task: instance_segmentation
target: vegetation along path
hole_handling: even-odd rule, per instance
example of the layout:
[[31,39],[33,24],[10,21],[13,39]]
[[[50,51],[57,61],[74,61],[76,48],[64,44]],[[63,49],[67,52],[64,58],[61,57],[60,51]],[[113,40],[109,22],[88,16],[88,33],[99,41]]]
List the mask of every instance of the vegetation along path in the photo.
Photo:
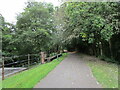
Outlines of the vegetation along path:
[[66,59],[64,60],[52,71],[42,80],[34,87],[37,88],[101,88],[101,86],[96,80],[93,76],[91,71],[90,69],[85,63],[83,59],[79,54],[75,53],[70,53]]

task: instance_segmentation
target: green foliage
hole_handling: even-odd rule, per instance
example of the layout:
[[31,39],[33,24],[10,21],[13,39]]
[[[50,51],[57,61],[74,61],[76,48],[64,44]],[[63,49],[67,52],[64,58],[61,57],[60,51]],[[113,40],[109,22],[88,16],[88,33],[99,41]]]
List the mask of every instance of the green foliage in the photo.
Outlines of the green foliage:
[[[92,50],[93,54],[97,56],[102,55],[107,55],[104,52],[103,44],[107,42],[108,44],[108,46],[105,46],[110,48],[106,51],[110,52],[109,55],[111,59],[113,57],[112,52],[112,47],[111,38],[118,33],[120,33],[119,29],[119,18],[118,18],[120,14],[119,9],[119,3],[115,2],[114,3],[110,2],[96,2],[92,3],[86,2],[66,2],[64,6],[64,13],[65,13],[63,18],[64,26],[63,24],[64,33],[64,37],[65,37],[64,41],[66,42],[66,46],[71,45],[69,46],[74,46],[71,48],[76,48],[80,50],[81,52],[81,48],[83,48],[84,46],[83,52],[88,48],[86,52],[90,52],[89,51],[92,47]],[[74,39],[78,40],[75,42],[73,42]],[[78,42],[80,43],[75,43]],[[79,46],[81,47],[78,47]]]
[[[113,30],[114,25],[112,24],[115,22],[111,22],[111,19],[115,20],[114,19],[114,14],[116,14],[116,11],[112,11],[111,13],[109,9],[111,8],[115,9],[114,8],[111,4],[112,3],[85,3],[81,2],[79,3],[67,3],[68,6],[66,8],[69,20],[69,23],[66,23],[74,28],[69,27],[71,28],[69,29],[72,29],[72,32],[70,33],[74,34],[76,33],[72,33],[77,30],[77,32],[83,33],[87,35],[88,39],[88,41],[90,40],[91,42],[91,39],[88,38],[92,36],[88,35],[92,33],[94,37],[91,37],[93,38],[97,37],[99,40],[103,39],[108,41],[112,36],[115,32]],[[103,10],[102,11],[103,7],[108,7],[103,9],[105,10]],[[106,17],[106,12],[108,12],[110,13],[107,13],[108,17],[107,15]],[[83,35],[82,37],[87,37]],[[77,28],[79,27],[79,29],[75,29]],[[116,5],[116,3],[113,4]],[[95,7],[97,8],[92,8]],[[116,24],[115,26],[117,26]],[[112,18],[109,18],[110,17]]]
[[[24,40],[23,44],[24,43],[28,44],[28,45],[30,49],[31,46],[32,50],[30,53],[44,51],[49,48],[49,44],[51,39],[51,35],[54,30],[52,19],[53,7],[51,4],[41,3],[33,2],[29,3],[28,3],[27,7],[26,7],[24,12],[19,15],[18,18],[17,24],[18,30],[18,31],[16,32],[21,33],[20,38],[18,36],[19,42],[22,37]],[[29,49],[25,49],[28,47],[24,47],[26,48],[23,48],[23,50],[27,50]],[[21,42],[19,43],[23,45]]]
[[3,23],[1,27],[2,27],[3,35],[3,53],[6,55],[26,54],[31,53],[39,53],[41,51],[46,51],[51,49],[49,48],[51,44],[52,37],[52,33],[53,33],[55,29],[53,23],[53,10],[54,12],[53,5],[51,4],[35,2],[28,2],[26,7],[25,7],[24,11],[17,16],[17,22],[15,26],[14,26],[11,24],[5,22],[3,17],[2,23]]
[[98,58],[105,61],[114,63],[118,63],[118,61],[117,61],[113,58],[109,58],[103,55],[104,56],[98,56]]
[[[102,55],[104,55],[110,58],[114,58],[118,57],[119,47],[119,45],[115,47],[111,46],[115,44],[111,41],[113,37],[114,36],[118,35],[120,32],[119,28],[120,28],[119,18],[120,14],[120,6],[118,2],[92,2],[94,3],[86,2],[68,2],[64,3],[59,7],[55,7],[54,8],[52,4],[37,2],[27,2],[27,6],[23,9],[25,10],[17,16],[17,21],[16,25],[13,25],[4,21],[4,18],[1,14],[0,19],[0,28],[2,29],[3,33],[2,40],[3,38],[3,52],[6,55],[26,54],[31,53],[38,53],[41,51],[46,51],[47,53],[54,52],[58,52],[62,49],[67,48],[74,50],[79,50],[88,53],[93,53],[91,54],[97,56]],[[113,51],[116,51],[116,52],[113,53]],[[117,38],[115,38],[116,42]],[[116,49],[114,50],[112,49],[114,48]],[[118,50],[116,50],[117,47]]]

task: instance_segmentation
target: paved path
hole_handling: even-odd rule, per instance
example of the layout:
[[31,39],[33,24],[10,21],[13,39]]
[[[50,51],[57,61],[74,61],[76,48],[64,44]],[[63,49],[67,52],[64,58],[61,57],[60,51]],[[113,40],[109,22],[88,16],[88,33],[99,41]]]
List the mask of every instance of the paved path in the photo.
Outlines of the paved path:
[[101,88],[101,86],[96,80],[93,76],[90,69],[85,63],[80,55],[73,53],[75,54],[70,53],[72,54],[68,55],[68,57],[64,60],[52,71],[42,80],[34,87],[37,88]]

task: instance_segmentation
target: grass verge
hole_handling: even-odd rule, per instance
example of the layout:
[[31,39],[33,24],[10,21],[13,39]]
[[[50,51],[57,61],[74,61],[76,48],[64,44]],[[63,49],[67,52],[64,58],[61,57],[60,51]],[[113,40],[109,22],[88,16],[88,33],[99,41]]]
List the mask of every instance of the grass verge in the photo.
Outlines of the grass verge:
[[96,77],[97,81],[101,84],[103,88],[118,88],[118,65],[116,64],[110,63],[104,62],[106,61],[96,60],[90,60],[88,63],[88,64],[90,67],[94,76]]
[[52,62],[37,66],[33,68],[26,71],[24,71],[15,75],[5,79],[4,81],[3,79],[2,86],[4,88],[32,88],[42,79],[51,71],[63,60],[64,60],[64,59],[67,55],[65,52],[62,57],[59,58],[52,61]]

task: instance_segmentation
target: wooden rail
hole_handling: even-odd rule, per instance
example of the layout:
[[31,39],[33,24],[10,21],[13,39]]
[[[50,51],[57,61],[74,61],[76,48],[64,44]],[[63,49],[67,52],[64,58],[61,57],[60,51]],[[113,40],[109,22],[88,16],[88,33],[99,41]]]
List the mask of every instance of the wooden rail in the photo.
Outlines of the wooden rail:
[[[30,56],[33,55],[39,55],[37,54],[29,54],[27,55],[22,55],[19,57],[23,56],[27,56],[27,60],[21,60],[11,63],[5,64],[5,59],[8,58],[6,59],[11,58],[9,59],[13,58],[17,57],[16,58],[20,56],[7,57],[2,57],[2,66],[1,65],[0,67],[2,67],[2,79],[3,81],[5,77],[4,78],[5,74],[4,76],[5,72],[4,67],[7,66],[16,64],[20,63],[25,62],[28,64],[28,67],[34,63],[30,64],[30,59],[31,61]],[[42,62],[40,62],[44,64],[44,62],[48,62],[52,61],[52,60],[57,58],[63,55],[61,54],[57,54],[57,55],[49,57],[45,58],[47,57],[41,57],[41,60],[45,60]],[[44,55],[43,54],[43,56],[44,56]]]

